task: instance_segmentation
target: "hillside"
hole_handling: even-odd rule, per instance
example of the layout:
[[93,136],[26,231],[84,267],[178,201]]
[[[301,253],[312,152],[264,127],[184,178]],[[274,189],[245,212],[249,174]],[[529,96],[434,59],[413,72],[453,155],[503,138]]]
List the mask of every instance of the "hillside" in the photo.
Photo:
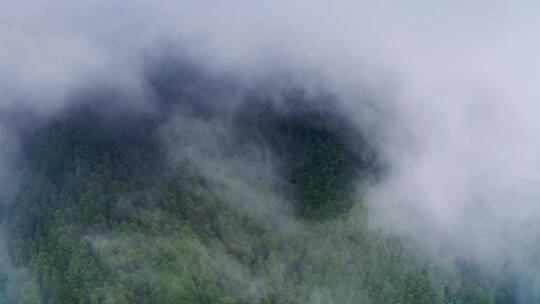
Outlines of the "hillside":
[[196,112],[184,104],[162,104],[168,111],[104,113],[99,106],[77,106],[27,136],[24,146],[23,177],[9,223],[12,233],[10,251],[21,274],[9,284],[18,287],[6,297],[8,303],[393,303],[507,303],[491,283],[464,270],[460,264],[436,264],[410,242],[379,230],[368,227],[359,189],[377,179],[376,157],[360,134],[355,134],[339,116],[305,102],[282,111],[265,100],[229,116],[215,110]]

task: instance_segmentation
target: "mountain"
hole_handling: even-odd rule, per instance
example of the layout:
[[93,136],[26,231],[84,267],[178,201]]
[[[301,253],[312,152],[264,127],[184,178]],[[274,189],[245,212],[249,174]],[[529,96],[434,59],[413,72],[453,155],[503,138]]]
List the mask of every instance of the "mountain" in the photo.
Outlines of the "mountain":
[[439,263],[409,241],[368,225],[369,213],[363,205],[363,189],[384,175],[384,163],[377,155],[367,135],[359,131],[332,106],[332,95],[311,95],[293,87],[269,94],[264,90],[244,92],[234,106],[222,100],[235,95],[235,88],[195,74],[174,70],[160,71],[154,80],[155,100],[146,109],[129,109],[122,98],[114,94],[90,94],[82,99],[93,101],[76,104],[24,135],[20,167],[21,183],[14,202],[3,210],[10,235],[7,243],[18,274],[0,275],[0,288],[5,294],[5,303],[379,303],[512,303],[517,297],[499,282],[483,275],[472,266],[458,261]]

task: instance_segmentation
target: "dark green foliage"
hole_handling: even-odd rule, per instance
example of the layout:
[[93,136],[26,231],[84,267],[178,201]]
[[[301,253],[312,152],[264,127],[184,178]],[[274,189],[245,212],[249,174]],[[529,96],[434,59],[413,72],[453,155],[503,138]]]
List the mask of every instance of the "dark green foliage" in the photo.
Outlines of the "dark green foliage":
[[336,109],[329,109],[323,104],[334,104],[328,95],[316,101],[308,100],[302,91],[293,90],[282,97],[289,102],[281,107],[271,102],[250,97],[236,119],[241,138],[249,144],[257,140],[268,143],[282,162],[282,172],[289,182],[292,201],[296,202],[294,207],[299,216],[310,219],[324,219],[347,213],[352,206],[358,181],[367,179],[375,174],[375,156],[364,139]]
[[241,194],[224,184],[205,178],[188,160],[172,167],[164,164],[165,156],[155,138],[158,125],[154,119],[142,116],[119,125],[86,115],[51,123],[24,147],[28,154],[20,193],[17,198],[11,247],[17,266],[28,271],[29,277],[22,286],[20,303],[367,303],[495,303],[491,292],[468,280],[456,268],[440,269],[419,254],[409,243],[386,234],[369,230],[356,217],[343,215],[352,203],[349,199],[358,159],[334,131],[306,120],[306,116],[283,127],[276,139],[281,141],[286,134],[291,134],[285,155],[288,178],[293,185],[300,212],[315,217],[327,214],[342,215],[296,227],[294,232],[284,233],[286,223],[270,220],[272,216],[254,217],[248,205],[239,203]]
[[325,119],[320,115],[312,114],[311,117],[300,117],[291,119],[282,129],[285,134],[289,134],[291,142],[285,155],[287,175],[292,186],[294,195],[297,202],[296,208],[299,215],[310,218],[323,218],[348,212],[352,206],[354,190],[354,182],[358,180],[357,172],[359,167],[355,160],[355,156],[342,141],[339,135],[324,126],[319,126],[311,121]]

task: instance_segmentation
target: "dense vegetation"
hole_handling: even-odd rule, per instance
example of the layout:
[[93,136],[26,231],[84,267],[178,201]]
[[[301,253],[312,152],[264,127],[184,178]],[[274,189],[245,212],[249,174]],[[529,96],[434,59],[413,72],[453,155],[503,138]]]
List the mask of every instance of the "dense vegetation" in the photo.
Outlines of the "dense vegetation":
[[[290,103],[278,110],[272,103],[250,99],[244,110],[240,112],[236,120],[241,136],[252,140],[258,136],[263,141],[269,144],[272,150],[278,157],[282,163],[281,174],[286,178],[291,189],[291,200],[295,201],[294,208],[298,216],[311,219],[322,219],[346,213],[351,209],[358,180],[365,179],[375,174],[375,156],[363,139],[342,117],[314,102],[317,106],[309,106],[300,92],[288,93],[287,99]],[[250,134],[243,130],[252,130]]]
[[[288,168],[293,160],[301,163],[286,171],[296,199],[306,206],[314,203],[318,220],[296,220],[292,216],[278,221],[270,209],[256,216],[235,188],[205,175],[189,159],[170,165],[159,135],[160,117],[140,114],[121,119],[105,118],[88,109],[76,112],[50,123],[26,142],[23,180],[16,204],[11,248],[16,263],[26,276],[20,283],[18,294],[11,294],[8,303],[365,303],[494,303],[494,295],[478,281],[473,281],[456,265],[438,266],[418,253],[408,242],[367,228],[361,217],[341,208],[338,214],[330,208],[351,196],[332,189],[355,178],[352,167],[357,165],[352,155],[331,131],[290,122],[284,132],[292,132],[292,141],[298,145],[295,156],[286,156],[284,168]],[[264,181],[255,186],[263,194],[261,204],[280,199]],[[329,204],[324,209],[316,208],[318,204]]]

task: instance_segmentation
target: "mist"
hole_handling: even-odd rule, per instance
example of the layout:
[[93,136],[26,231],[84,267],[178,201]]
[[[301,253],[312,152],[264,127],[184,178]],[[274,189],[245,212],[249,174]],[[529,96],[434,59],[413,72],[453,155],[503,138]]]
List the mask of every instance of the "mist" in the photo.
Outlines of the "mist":
[[[385,168],[379,181],[370,186],[362,200],[368,209],[372,226],[410,239],[430,253],[445,258],[463,257],[487,265],[500,267],[509,261],[525,266],[534,253],[530,246],[538,238],[540,215],[540,123],[538,119],[540,88],[537,83],[540,78],[539,42],[535,35],[539,5],[529,0],[521,4],[495,1],[488,4],[466,1],[403,2],[339,1],[331,3],[320,1],[230,1],[223,3],[212,1],[99,1],[81,2],[49,0],[37,3],[30,1],[6,1],[0,4],[0,88],[3,92],[0,104],[2,114],[23,108],[37,120],[24,122],[24,128],[39,127],[38,121],[51,119],[73,104],[93,101],[74,98],[78,92],[95,89],[120,92],[124,108],[151,111],[155,93],[147,79],[148,67],[163,64],[162,58],[175,58],[193,64],[208,74],[234,79],[234,94],[211,97],[217,103],[230,103],[230,111],[234,112],[239,95],[266,84],[270,89],[296,86],[316,96],[318,91],[332,94],[334,106],[373,144]],[[0,115],[0,196],[4,205],[12,201],[17,179],[13,165],[17,158],[18,134],[9,115]],[[215,172],[216,164],[204,159],[199,163]],[[180,119],[168,127],[189,123]],[[1,252],[0,266],[7,265]],[[250,187],[235,181],[237,187]]]

